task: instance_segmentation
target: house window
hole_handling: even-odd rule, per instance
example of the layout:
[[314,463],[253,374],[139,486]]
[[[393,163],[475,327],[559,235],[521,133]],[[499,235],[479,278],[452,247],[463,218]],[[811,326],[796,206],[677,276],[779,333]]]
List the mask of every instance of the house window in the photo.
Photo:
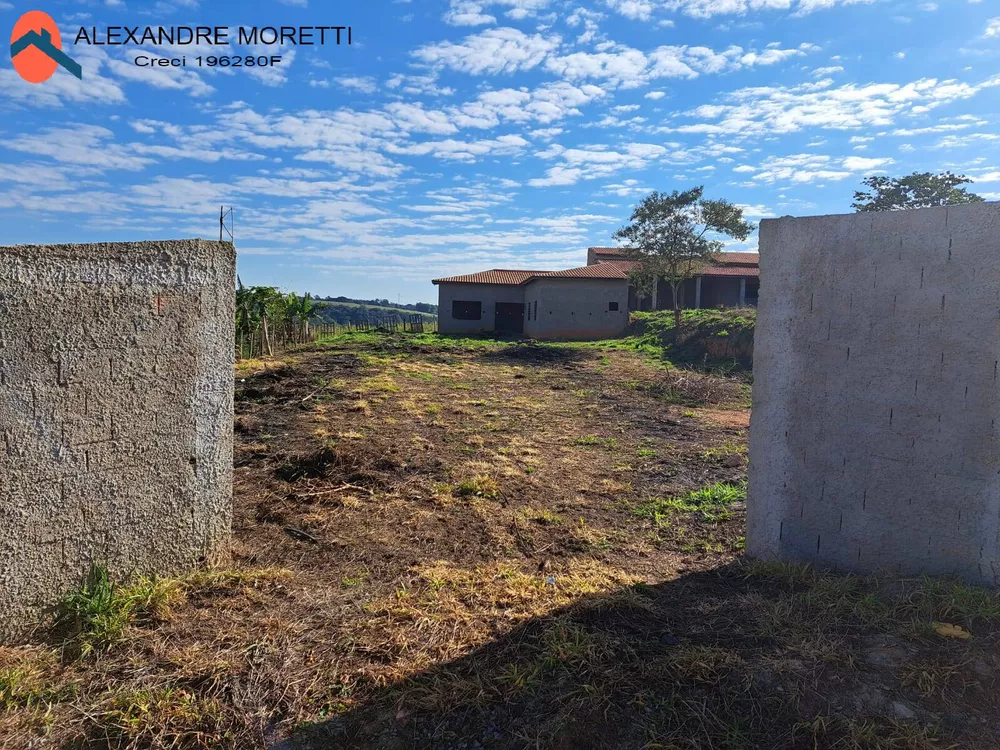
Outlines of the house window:
[[527,319],[529,322],[532,318],[532,314],[531,305],[530,302],[527,306]]
[[609,304],[608,310],[611,311],[618,311],[619,309],[619,303],[616,301],[610,301]]
[[482,317],[482,303],[479,301],[456,301],[452,302],[452,318],[458,320],[480,320]]
[[534,301],[534,317],[536,321],[537,319],[537,312],[538,314],[537,307],[537,301],[538,300]]

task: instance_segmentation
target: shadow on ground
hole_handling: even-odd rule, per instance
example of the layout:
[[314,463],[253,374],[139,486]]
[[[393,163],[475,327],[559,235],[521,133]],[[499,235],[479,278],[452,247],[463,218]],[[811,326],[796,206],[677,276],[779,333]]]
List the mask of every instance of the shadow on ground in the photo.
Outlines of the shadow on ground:
[[[548,748],[582,750],[604,748],[932,748],[936,718],[919,706],[914,691],[901,690],[892,650],[878,646],[893,638],[873,627],[835,620],[825,633],[809,632],[811,625],[780,607],[796,588],[787,581],[749,577],[735,564],[653,586],[638,584],[609,595],[585,598],[569,608],[534,619],[465,656],[383,689],[373,700],[329,720],[300,727],[286,747],[293,748]],[[867,654],[873,647],[882,655],[870,664],[854,664],[854,650]]]
[[560,346],[553,346],[527,341],[519,341],[513,343],[509,346],[487,350],[479,353],[477,358],[487,363],[535,366],[549,366],[563,364],[571,364],[596,358],[595,352],[586,349]]

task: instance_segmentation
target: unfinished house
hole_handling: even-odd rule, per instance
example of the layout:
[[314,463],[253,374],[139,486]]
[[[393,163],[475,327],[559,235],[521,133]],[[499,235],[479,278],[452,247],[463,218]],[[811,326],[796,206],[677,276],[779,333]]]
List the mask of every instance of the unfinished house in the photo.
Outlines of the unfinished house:
[[[653,296],[639,298],[628,277],[634,263],[625,259],[623,248],[590,247],[586,266],[560,271],[494,269],[476,273],[432,280],[439,290],[439,331],[443,333],[474,333],[493,332],[527,336],[540,339],[594,339],[619,335],[627,325],[629,310],[673,309],[671,286],[661,280]],[[721,253],[713,264],[704,266],[696,276],[685,281],[680,292],[680,303],[683,308],[756,306],[759,287],[759,266],[757,253]]]
[[[757,253],[725,252],[717,255],[714,262],[705,266],[694,276],[683,283],[680,290],[680,308],[705,308],[756,306],[759,292],[759,257]],[[653,296],[637,297],[634,287],[629,289],[629,310],[650,310],[673,309],[672,287],[661,279]],[[588,249],[587,265],[606,264],[616,264],[627,271],[635,264],[625,259],[625,249],[610,247],[592,247]]]
[[439,331],[443,333],[472,333],[491,332],[526,335],[538,339],[595,339],[615,336],[623,331],[628,321],[628,272],[618,264],[596,264],[562,271],[505,270],[499,269],[433,280],[439,291]]

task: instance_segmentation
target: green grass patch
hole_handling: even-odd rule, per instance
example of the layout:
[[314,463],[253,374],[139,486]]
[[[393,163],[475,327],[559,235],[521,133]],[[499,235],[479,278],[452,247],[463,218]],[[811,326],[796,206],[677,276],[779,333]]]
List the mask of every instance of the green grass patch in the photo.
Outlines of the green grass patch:
[[18,709],[43,708],[52,704],[73,698],[76,694],[76,683],[54,684],[47,679],[42,669],[35,666],[23,666],[19,667],[0,668],[0,711],[12,711]]
[[609,450],[614,449],[617,445],[617,440],[614,438],[603,438],[593,435],[586,435],[574,439],[573,444],[580,446],[600,446]]
[[178,596],[177,582],[154,578],[138,578],[132,583],[120,585],[114,581],[105,567],[96,565],[91,568],[79,589],[64,596],[58,604],[55,626],[57,630],[66,634],[65,647],[82,658],[92,653],[108,650],[123,638],[127,630],[137,619],[163,616],[168,612],[170,603]]
[[746,483],[733,484],[718,482],[678,497],[662,498],[651,498],[633,508],[633,513],[642,518],[650,519],[658,526],[669,525],[669,518],[678,513],[690,513],[699,512],[709,520],[720,520],[729,517],[728,506],[746,499]]
[[[620,341],[628,348],[674,362],[694,365],[725,374],[748,373],[756,319],[756,308],[684,310],[680,329],[675,329],[674,314],[669,310],[632,312],[626,334]],[[728,355],[718,354],[728,351]]]
[[499,484],[496,479],[488,475],[481,474],[470,478],[466,479],[459,483],[455,489],[455,494],[461,497],[475,497],[487,499],[497,499],[502,495]]

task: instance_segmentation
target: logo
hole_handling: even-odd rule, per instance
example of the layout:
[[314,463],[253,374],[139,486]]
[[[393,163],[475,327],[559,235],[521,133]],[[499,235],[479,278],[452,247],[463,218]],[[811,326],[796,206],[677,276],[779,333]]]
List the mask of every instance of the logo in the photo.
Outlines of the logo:
[[33,10],[22,15],[15,25],[11,37],[11,56],[15,70],[26,81],[37,84],[49,79],[60,65],[78,78],[82,80],[82,67],[62,51],[62,41],[57,25],[49,15],[41,11]]

